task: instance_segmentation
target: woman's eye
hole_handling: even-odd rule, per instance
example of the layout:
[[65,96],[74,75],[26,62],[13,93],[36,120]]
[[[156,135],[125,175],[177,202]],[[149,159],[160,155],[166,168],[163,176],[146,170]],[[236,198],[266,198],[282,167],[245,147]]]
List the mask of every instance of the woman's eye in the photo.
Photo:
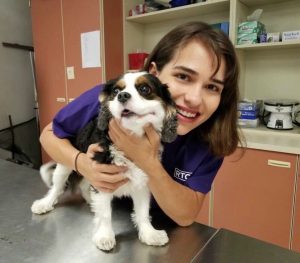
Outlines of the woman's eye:
[[215,85],[208,85],[207,88],[211,91],[219,93],[221,91],[219,87]]
[[184,74],[177,74],[176,77],[177,78],[184,81],[189,81],[190,79],[190,77],[188,75]]
[[149,86],[145,85],[144,86],[140,86],[139,88],[139,92],[143,95],[149,95],[151,92],[151,88]]

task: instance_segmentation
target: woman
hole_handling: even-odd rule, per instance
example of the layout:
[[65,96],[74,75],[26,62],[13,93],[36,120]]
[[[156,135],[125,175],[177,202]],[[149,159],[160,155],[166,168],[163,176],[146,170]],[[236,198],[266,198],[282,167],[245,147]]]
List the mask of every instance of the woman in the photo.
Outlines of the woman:
[[[109,126],[109,136],[116,145],[149,176],[149,187],[155,200],[164,213],[181,226],[186,226],[192,224],[200,211],[205,195],[210,189],[215,176],[223,161],[223,157],[233,152],[238,145],[239,137],[237,130],[238,72],[238,64],[234,48],[226,35],[201,22],[191,22],[174,28],[158,43],[148,58],[144,70],[148,71],[158,77],[163,83],[167,84],[178,111],[178,138],[172,143],[165,145],[162,162],[157,157],[159,137],[151,126],[145,127],[146,135],[142,138],[138,138],[130,134],[120,126],[117,120],[113,119]],[[97,116],[99,104],[97,97],[102,87],[97,86],[82,95],[59,112],[53,121],[43,131],[40,138],[43,147],[54,160],[79,171],[93,186],[100,190],[112,192],[128,181],[123,174],[126,168],[113,165],[97,164],[90,159],[94,152],[102,150],[96,145],[91,145],[86,154],[81,154],[77,156],[78,150],[71,145],[70,141],[87,122]]]

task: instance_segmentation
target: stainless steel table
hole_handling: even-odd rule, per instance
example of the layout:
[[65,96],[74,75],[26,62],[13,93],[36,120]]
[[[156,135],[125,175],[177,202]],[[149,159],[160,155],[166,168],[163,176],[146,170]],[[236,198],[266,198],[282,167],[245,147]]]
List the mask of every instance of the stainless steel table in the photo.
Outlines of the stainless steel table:
[[210,241],[205,246],[201,248],[196,257],[192,261],[192,263],[266,263],[300,263],[300,254],[259,240],[224,229],[219,229],[214,234]]
[[61,199],[55,210],[45,215],[40,216],[31,214],[30,207],[33,201],[46,193],[46,188],[41,181],[38,171],[11,163],[0,159],[0,263],[7,263],[87,263],[166,263],[170,262],[175,263],[270,263],[300,263],[300,254],[245,236],[223,229],[216,229],[199,224],[194,224],[189,227],[178,227],[171,223],[163,217],[153,217],[154,225],[167,230],[170,240],[169,244],[163,247],[153,247],[142,244],[137,237],[137,232],[130,219],[131,210],[121,202],[114,202],[113,223],[116,234],[117,246],[110,252],[104,252],[97,249],[91,240],[93,225],[93,216],[88,206],[82,199],[79,194],[66,193]]
[[116,234],[117,246],[110,252],[103,252],[97,249],[91,240],[93,227],[93,215],[88,206],[79,195],[73,195],[66,193],[61,199],[55,210],[45,215],[35,215],[31,213],[30,206],[34,200],[42,197],[47,190],[40,178],[38,171],[5,161],[0,159],[0,263],[7,263],[31,262],[38,263],[91,263],[95,262],[108,263],[135,263],[166,262],[179,263],[190,262],[216,231],[215,229],[199,224],[184,228],[170,225],[165,221],[154,218],[155,225],[161,228],[166,228],[170,239],[169,244],[163,247],[153,247],[142,244],[137,237],[137,232],[130,219],[130,212],[127,208],[123,208],[117,203],[113,213],[113,223]]

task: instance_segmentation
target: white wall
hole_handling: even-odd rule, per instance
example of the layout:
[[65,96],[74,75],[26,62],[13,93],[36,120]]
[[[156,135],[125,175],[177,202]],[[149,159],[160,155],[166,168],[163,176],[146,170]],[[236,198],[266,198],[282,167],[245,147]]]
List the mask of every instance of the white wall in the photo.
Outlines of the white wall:
[[31,16],[30,13],[29,0],[0,0],[0,37],[1,41],[0,46],[0,130],[9,126],[8,115],[12,115],[13,123],[16,124],[26,121],[35,116],[34,105],[34,84],[33,80],[29,53],[28,51],[5,47],[1,44],[4,42],[15,43],[28,46],[32,46]]

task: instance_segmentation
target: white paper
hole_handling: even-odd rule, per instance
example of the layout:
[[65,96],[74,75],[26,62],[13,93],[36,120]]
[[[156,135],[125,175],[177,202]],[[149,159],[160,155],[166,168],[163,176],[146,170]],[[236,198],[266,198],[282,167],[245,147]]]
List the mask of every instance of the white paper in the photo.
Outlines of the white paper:
[[86,68],[101,67],[100,50],[100,31],[93,31],[91,32],[81,33],[81,44],[82,64],[82,68]]

